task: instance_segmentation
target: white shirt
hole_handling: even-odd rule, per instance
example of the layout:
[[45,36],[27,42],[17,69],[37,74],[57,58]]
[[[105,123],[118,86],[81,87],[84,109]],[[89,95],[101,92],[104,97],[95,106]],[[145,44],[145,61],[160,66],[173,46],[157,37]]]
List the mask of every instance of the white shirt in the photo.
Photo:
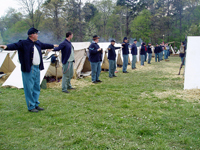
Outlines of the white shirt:
[[68,62],[70,62],[74,61],[74,47],[72,45],[71,50],[71,54],[68,60]]
[[33,65],[39,65],[40,63],[40,56],[38,50],[34,44],[34,50],[33,59],[33,63],[32,61]]

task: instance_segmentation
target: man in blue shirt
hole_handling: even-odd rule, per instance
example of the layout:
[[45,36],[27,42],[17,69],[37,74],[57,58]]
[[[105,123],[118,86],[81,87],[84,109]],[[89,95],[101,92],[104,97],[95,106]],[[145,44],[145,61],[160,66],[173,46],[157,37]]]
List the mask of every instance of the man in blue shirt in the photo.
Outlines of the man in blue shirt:
[[151,43],[149,43],[147,47],[148,59],[148,64],[151,64],[152,54]]
[[116,65],[116,54],[115,50],[118,49],[122,48],[121,47],[117,47],[113,46],[115,45],[115,40],[111,40],[111,46],[110,44],[108,48],[108,52],[109,66],[109,76],[110,78],[114,77],[118,77],[115,75]]
[[145,56],[145,52],[146,54],[145,49],[146,44],[144,43],[142,43],[141,48],[140,54],[141,60],[141,66],[144,66]]
[[157,62],[157,59],[159,63],[160,61],[160,47],[157,43],[156,46],[154,50],[155,56],[155,62]]
[[72,88],[71,83],[72,82],[70,82],[73,76],[74,71],[73,66],[74,60],[75,62],[74,53],[74,48],[71,43],[70,41],[73,37],[73,33],[71,32],[67,32],[66,35],[66,39],[61,43],[60,43],[59,47],[54,48],[53,52],[54,51],[60,51],[61,49],[62,57],[63,70],[62,83],[62,92],[69,93],[68,89],[69,90],[73,90],[76,88]]
[[92,75],[92,82],[95,83],[101,82],[103,81],[99,80],[99,78],[101,70],[101,66],[102,56],[103,50],[99,47],[98,42],[99,42],[99,38],[96,34],[94,37],[93,35],[93,40],[90,46],[89,47],[89,60],[91,65]]
[[128,61],[129,49],[128,45],[129,46],[127,37],[124,37],[122,45],[123,49],[122,47],[123,57],[123,73],[129,73],[127,71]]
[[131,47],[132,61],[132,69],[136,69],[136,64],[135,66],[137,59],[137,48],[136,43],[137,45],[137,40],[134,40],[134,42]]
[[55,48],[53,47],[57,45],[47,44],[43,43],[38,40],[38,30],[34,28],[30,28],[28,31],[28,38],[25,40],[20,40],[19,42],[7,45],[0,45],[0,47],[6,50],[18,50],[19,62],[20,60],[21,65],[22,77],[25,96],[25,97],[28,109],[31,112],[37,112],[44,109],[40,107],[39,106],[40,103],[38,99],[39,99],[40,91],[40,70],[44,70],[42,55],[41,50],[46,49],[50,49]]

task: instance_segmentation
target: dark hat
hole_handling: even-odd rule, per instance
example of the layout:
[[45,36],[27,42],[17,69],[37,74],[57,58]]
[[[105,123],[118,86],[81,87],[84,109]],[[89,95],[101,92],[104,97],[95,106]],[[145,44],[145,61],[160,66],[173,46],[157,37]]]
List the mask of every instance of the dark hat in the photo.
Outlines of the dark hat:
[[115,40],[111,40],[111,42],[115,42]]
[[97,39],[98,38],[99,40],[100,37],[96,35],[95,36],[94,34],[93,39]]
[[136,39],[135,39],[134,42],[138,40]]
[[127,38],[127,37],[124,37],[123,41],[128,39]]
[[158,43],[155,44],[158,45]]
[[39,33],[39,30],[36,29],[32,27],[32,28],[29,29],[27,33],[29,35],[36,33]]

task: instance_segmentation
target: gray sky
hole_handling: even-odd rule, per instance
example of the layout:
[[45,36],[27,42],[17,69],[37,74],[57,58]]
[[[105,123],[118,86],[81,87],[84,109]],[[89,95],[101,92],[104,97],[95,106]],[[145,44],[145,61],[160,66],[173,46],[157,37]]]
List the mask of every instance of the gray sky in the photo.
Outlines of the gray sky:
[[0,7],[1,5],[0,10],[0,16],[1,18],[4,14],[5,16],[5,14],[9,7],[12,8],[16,9],[18,12],[18,10],[20,7],[20,6],[17,1],[18,0],[0,0]]
[[[0,17],[4,16],[6,13],[6,12],[9,8],[13,8],[17,10],[18,11],[20,11],[20,6],[18,0],[0,0],[0,7],[1,5],[0,10]],[[94,0],[82,0],[82,2],[85,2],[92,1]]]

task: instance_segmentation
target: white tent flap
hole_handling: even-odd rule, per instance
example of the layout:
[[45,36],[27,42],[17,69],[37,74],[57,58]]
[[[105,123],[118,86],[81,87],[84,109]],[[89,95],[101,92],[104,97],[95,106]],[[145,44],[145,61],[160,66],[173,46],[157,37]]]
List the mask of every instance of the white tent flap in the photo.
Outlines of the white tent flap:
[[188,37],[187,48],[186,58],[185,69],[185,76],[184,85],[184,89],[200,89],[200,71],[199,66],[200,62],[199,55],[200,57],[200,52],[199,48],[198,43],[200,40],[200,36],[190,36]]

